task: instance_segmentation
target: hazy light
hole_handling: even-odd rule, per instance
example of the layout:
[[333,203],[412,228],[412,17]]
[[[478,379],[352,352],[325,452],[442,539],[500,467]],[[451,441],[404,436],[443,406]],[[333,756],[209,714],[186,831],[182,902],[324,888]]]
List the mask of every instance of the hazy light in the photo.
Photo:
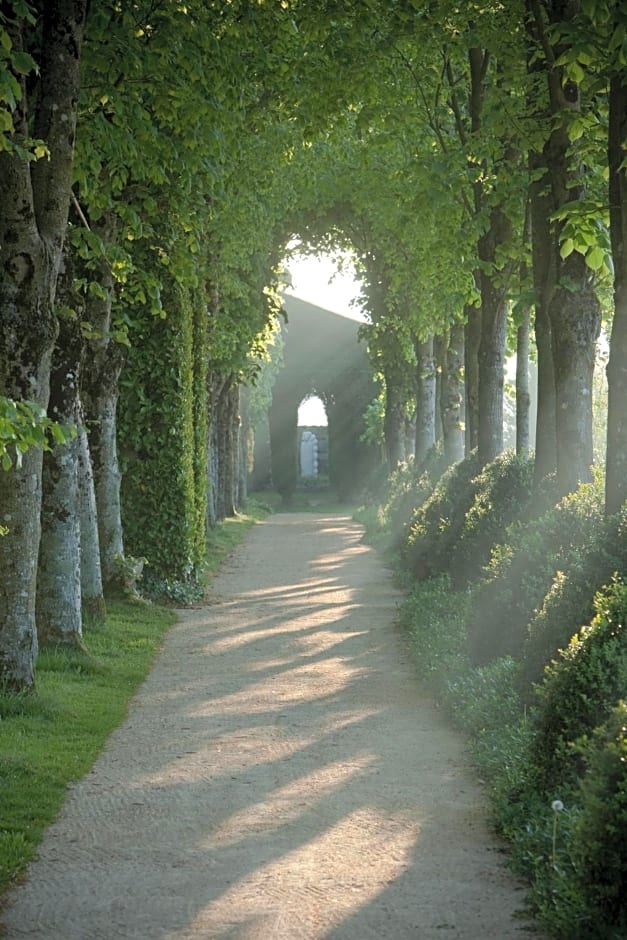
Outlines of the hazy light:
[[287,261],[286,266],[292,280],[292,286],[286,292],[305,301],[350,318],[362,321],[366,319],[361,308],[350,305],[360,294],[360,281],[356,278],[352,265],[341,274],[333,257],[329,255],[314,256],[300,255]]
[[298,415],[298,427],[326,427],[328,424],[327,414],[322,400],[317,396],[312,396],[303,400],[299,406]]

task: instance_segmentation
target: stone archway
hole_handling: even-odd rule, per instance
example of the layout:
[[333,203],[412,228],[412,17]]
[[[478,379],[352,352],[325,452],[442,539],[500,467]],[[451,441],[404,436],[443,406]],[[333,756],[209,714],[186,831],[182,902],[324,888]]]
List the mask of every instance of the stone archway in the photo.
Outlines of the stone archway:
[[301,401],[309,395],[318,395],[325,403],[328,421],[329,457],[329,477],[341,499],[347,499],[359,492],[376,460],[376,451],[361,440],[364,430],[364,412],[376,393],[365,349],[358,339],[359,324],[355,321],[288,295],[284,302],[288,322],[283,326],[284,342],[284,364],[274,385],[269,416],[273,484],[284,499],[289,500],[294,493],[298,477],[298,408]]

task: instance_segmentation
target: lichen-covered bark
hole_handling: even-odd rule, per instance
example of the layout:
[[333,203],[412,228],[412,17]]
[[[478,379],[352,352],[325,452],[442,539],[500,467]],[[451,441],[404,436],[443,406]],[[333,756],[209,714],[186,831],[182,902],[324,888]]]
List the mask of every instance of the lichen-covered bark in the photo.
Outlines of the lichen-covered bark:
[[[80,514],[78,492],[78,437],[64,444],[54,444],[51,450],[43,455],[41,534],[37,582],[36,617],[40,644],[82,645],[82,630]],[[77,312],[76,318],[61,317],[58,340],[53,356],[48,413],[51,418],[65,425],[77,425],[79,418],[79,384],[82,349],[80,320],[81,312]],[[57,294],[67,308],[71,299],[71,267],[60,276]]]
[[415,466],[419,468],[424,462],[429,452],[435,443],[436,382],[436,370],[434,354],[434,341],[432,336],[426,340],[415,344],[416,366],[416,390],[415,446],[414,455]]
[[[119,396],[119,381],[125,358],[125,348],[111,338],[111,324],[114,283],[109,264],[102,262],[97,273],[98,281],[102,291],[102,296],[89,295],[86,316],[95,337],[87,343],[83,387],[83,395],[95,489],[102,574],[105,584],[114,579],[116,570],[115,557],[124,554],[124,547],[120,498],[121,476],[118,457],[117,434],[117,407]],[[107,217],[96,230],[107,244],[115,238],[115,221]]]
[[549,317],[549,302],[555,288],[556,275],[551,228],[551,201],[544,157],[540,154],[533,154],[530,158],[530,169],[532,176],[530,187],[530,206],[532,237],[532,270],[535,303],[534,330],[537,353],[538,378],[534,478],[536,486],[557,469],[557,449],[555,385],[551,325]]
[[463,427],[464,405],[464,381],[463,376],[464,354],[464,328],[462,324],[457,324],[450,329],[442,379],[441,414],[442,422],[444,451],[446,459],[448,465],[458,462],[464,455],[464,431]]
[[[578,14],[578,3],[565,4],[559,0],[527,0],[529,11],[529,30],[539,55],[532,56],[535,72],[541,62],[546,74],[547,100],[547,138],[537,168],[544,169],[544,214],[550,224],[533,216],[534,239],[539,236],[546,242],[547,258],[541,262],[545,289],[539,299],[550,322],[555,388],[555,435],[558,488],[564,495],[576,489],[580,482],[590,479],[593,459],[592,430],[592,383],[596,341],[600,330],[600,307],[595,293],[592,273],[579,252],[573,251],[565,258],[560,257],[561,237],[564,221],[555,217],[559,210],[584,198],[586,193],[584,168],[566,128],[571,114],[581,110],[580,90],[576,83],[564,77],[558,58],[568,50],[564,43],[564,31],[554,32],[552,27],[567,24]],[[538,435],[549,432],[541,427],[539,414]]]
[[[32,132],[47,143],[50,158],[31,162],[17,151],[0,153],[0,394],[16,399],[35,401],[45,408],[48,402],[51,357],[57,330],[54,301],[69,205],[85,0],[62,0],[41,5],[41,32],[25,28],[18,18],[8,26],[15,49],[27,49],[40,64],[35,99],[24,83],[22,100],[15,115],[16,143],[28,134],[28,116],[34,115]],[[0,474],[0,501],[3,522],[9,533],[0,539],[0,682],[14,689],[32,688],[37,644],[35,620],[36,569],[40,535],[41,479],[42,455],[34,448],[26,454],[21,468]],[[39,48],[28,47],[26,40],[39,35]]]
[[393,472],[405,459],[405,399],[404,390],[398,379],[398,375],[391,370],[387,368],[384,372],[385,378],[385,398],[384,433],[385,449],[389,471]]
[[516,365],[516,453],[522,456],[528,454],[530,446],[530,414],[529,365],[530,315],[530,310],[526,309],[517,330]]
[[436,442],[441,441],[443,437],[442,416],[442,406],[444,379],[446,362],[446,354],[449,338],[448,333],[442,333],[434,336],[434,356],[436,368],[436,401],[435,430]]
[[87,625],[99,623],[105,620],[106,609],[103,588],[94,479],[89,450],[89,443],[82,415],[79,419],[78,459],[78,491],[80,522],[80,561],[82,606],[84,619]]
[[238,510],[245,508],[248,497],[248,476],[252,466],[252,438],[249,419],[249,409],[250,391],[247,386],[239,385],[239,399],[238,464],[238,497],[237,506]]
[[550,306],[556,393],[556,427],[558,486],[561,493],[565,495],[576,490],[581,482],[590,480],[593,460],[592,413],[592,391],[596,341],[599,335],[601,318],[599,304],[592,288],[590,272],[586,270],[584,258],[576,255],[563,273],[578,279],[581,288],[576,293],[563,287],[557,290]]
[[239,413],[238,409],[239,399],[238,385],[231,380],[224,384],[219,398],[216,418],[217,434],[217,449],[219,473],[217,496],[217,513],[218,519],[233,517],[236,513],[238,494],[237,489],[239,476],[237,439],[238,435]]
[[465,450],[466,456],[478,446],[479,408],[479,350],[481,338],[481,308],[467,304],[465,311],[466,316],[464,356],[465,360],[464,368],[465,378],[465,399],[466,403],[465,412],[466,421],[465,434]]
[[627,80],[624,75],[617,75],[611,80],[610,91],[609,168],[610,226],[614,265],[614,316],[611,336],[610,357],[607,370],[608,380],[608,426],[606,472],[606,512],[616,513],[627,499],[627,170],[624,165],[625,151],[627,144]]
[[[563,260],[559,257],[559,228],[553,246],[557,275],[556,285],[549,303],[555,384],[557,467],[559,492],[564,495],[574,491],[582,481],[590,480],[593,460],[592,412],[592,395],[595,352],[601,324],[600,306],[594,290],[593,276],[582,255],[575,251]],[[584,187],[576,182],[581,180],[582,169],[571,164],[571,144],[564,129],[553,132],[547,151],[547,159],[552,185],[555,207],[577,198],[583,198]]]
[[494,460],[503,449],[503,397],[508,308],[508,288],[506,271],[496,269],[498,254],[511,239],[511,224],[502,209],[495,207],[490,214],[490,228],[479,240],[479,256],[483,264],[480,278],[482,303],[481,310],[481,337],[478,357],[479,363],[479,405],[478,450],[480,466],[484,466]]

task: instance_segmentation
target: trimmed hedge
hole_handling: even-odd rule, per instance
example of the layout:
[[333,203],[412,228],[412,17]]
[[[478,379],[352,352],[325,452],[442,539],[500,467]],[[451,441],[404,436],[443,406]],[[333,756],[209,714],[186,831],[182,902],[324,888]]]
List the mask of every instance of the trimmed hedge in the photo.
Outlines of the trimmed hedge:
[[558,571],[568,570],[594,542],[596,535],[603,525],[603,487],[599,481],[593,484],[586,484],[537,519],[514,525],[509,529],[506,542],[495,547],[484,579],[474,590],[468,622],[469,652],[474,663],[484,664],[502,656],[521,658],[529,624],[542,605]]
[[206,312],[201,291],[194,296],[172,283],[163,296],[167,317],[157,322],[148,312],[144,314],[144,324],[138,324],[122,380],[124,393],[121,397],[118,422],[121,462],[123,473],[121,494],[126,550],[131,555],[146,558],[150,577],[193,583],[204,561],[206,549],[205,513],[207,484],[206,457],[207,450],[206,405],[206,349],[201,346],[200,314]]
[[573,836],[573,853],[578,891],[585,902],[585,918],[581,935],[590,940],[618,939],[627,936],[627,795],[627,703],[621,700],[612,711],[607,721],[595,731],[584,750],[587,772],[580,789],[581,815]]
[[493,547],[504,540],[507,528],[512,522],[529,517],[532,508],[532,496],[534,463],[532,458],[518,456],[509,450],[498,457],[481,471],[471,484],[474,490],[474,500],[464,517],[463,524],[457,540],[452,547],[449,564],[453,587],[461,589],[480,577],[483,569],[489,562]]
[[522,694],[529,700],[533,684],[541,681],[545,668],[558,651],[566,647],[573,635],[592,620],[595,612],[594,597],[615,573],[627,570],[627,519],[624,514],[601,521],[590,542],[575,553],[564,571],[557,571],[550,588],[537,612],[529,624],[523,649],[519,675],[519,684]]
[[449,572],[451,552],[463,527],[465,515],[473,502],[476,490],[474,481],[479,469],[478,455],[474,451],[470,456],[450,467],[443,475],[430,496],[413,515],[409,528],[408,536],[401,553],[404,567],[420,580]]
[[572,784],[583,772],[583,757],[576,744],[580,738],[591,733],[608,719],[612,710],[627,691],[627,584],[617,580],[597,596],[594,603],[596,614],[590,625],[585,627],[573,638],[568,646],[546,670],[545,680],[538,690],[539,702],[534,721],[535,734],[530,754],[534,765],[537,769],[539,789],[551,793],[561,786]]
[[383,507],[383,515],[391,549],[400,549],[407,539],[412,521],[420,508],[431,495],[435,486],[445,469],[445,458],[439,444],[430,451],[424,464],[419,468],[414,465],[413,459],[402,465],[390,475],[388,486],[388,495]]

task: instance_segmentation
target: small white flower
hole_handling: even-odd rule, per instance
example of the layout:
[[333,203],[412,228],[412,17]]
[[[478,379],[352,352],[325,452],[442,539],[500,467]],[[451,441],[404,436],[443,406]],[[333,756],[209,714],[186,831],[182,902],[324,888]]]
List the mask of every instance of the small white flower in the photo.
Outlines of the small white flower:
[[552,810],[556,813],[558,813],[564,810],[564,805],[561,800],[557,799],[552,802],[551,805]]

